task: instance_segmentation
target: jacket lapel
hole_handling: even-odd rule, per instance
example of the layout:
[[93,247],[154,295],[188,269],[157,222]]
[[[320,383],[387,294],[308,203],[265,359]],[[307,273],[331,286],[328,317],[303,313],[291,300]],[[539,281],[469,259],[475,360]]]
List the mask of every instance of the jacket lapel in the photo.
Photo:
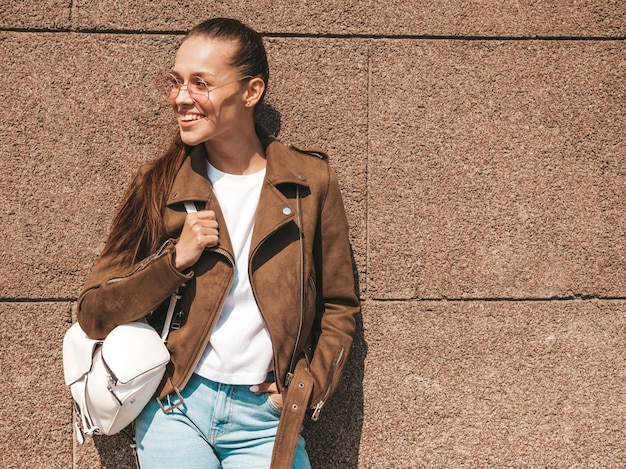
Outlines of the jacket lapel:
[[[175,178],[168,200],[168,205],[176,204],[188,201],[198,201],[209,202],[213,197],[213,193],[212,188],[207,176],[206,155],[204,145],[199,145],[194,147],[189,157],[185,159]],[[196,207],[200,209],[204,207]]]
[[297,200],[287,197],[280,189],[280,185],[302,185],[307,186],[306,179],[303,173],[298,172],[296,155],[289,149],[271,137],[263,136],[261,139],[265,146],[267,162],[266,175],[259,201],[251,243],[251,253],[255,251],[256,247],[271,234],[292,221],[298,224],[297,207]]
[[179,204],[187,201],[204,202],[203,204],[195,206],[198,210],[207,209],[215,212],[219,228],[219,247],[227,251],[232,255],[233,250],[223,214],[221,208],[217,199],[214,195],[207,173],[207,159],[205,147],[201,144],[194,147],[189,157],[186,158],[177,175],[172,186],[168,200],[168,206]]

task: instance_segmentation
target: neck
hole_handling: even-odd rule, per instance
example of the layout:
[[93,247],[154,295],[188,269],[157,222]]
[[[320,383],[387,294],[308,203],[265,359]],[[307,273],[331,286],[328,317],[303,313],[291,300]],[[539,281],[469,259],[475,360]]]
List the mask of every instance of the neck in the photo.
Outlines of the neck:
[[247,131],[239,132],[234,136],[230,138],[218,139],[205,142],[206,149],[209,161],[215,168],[225,173],[241,175],[252,174],[261,170],[266,167],[266,162],[264,149],[259,139],[254,130],[254,126],[251,126]]

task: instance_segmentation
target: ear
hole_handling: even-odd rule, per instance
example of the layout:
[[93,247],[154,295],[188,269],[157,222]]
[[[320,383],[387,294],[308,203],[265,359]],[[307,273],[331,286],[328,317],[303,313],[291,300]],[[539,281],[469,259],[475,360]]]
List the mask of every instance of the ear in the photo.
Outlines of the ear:
[[244,96],[244,100],[246,107],[254,108],[261,98],[265,89],[265,84],[263,80],[259,77],[254,77],[248,81],[247,86],[245,90]]

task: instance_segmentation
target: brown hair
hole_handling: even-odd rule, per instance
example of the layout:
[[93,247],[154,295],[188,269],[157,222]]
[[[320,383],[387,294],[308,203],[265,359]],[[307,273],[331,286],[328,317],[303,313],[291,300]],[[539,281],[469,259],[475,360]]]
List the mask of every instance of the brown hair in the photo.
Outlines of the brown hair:
[[189,31],[185,39],[196,36],[201,36],[209,38],[234,41],[239,44],[239,49],[232,59],[231,66],[239,70],[242,76],[260,77],[265,83],[265,89],[263,95],[257,104],[261,102],[267,89],[269,78],[269,67],[266,52],[262,38],[258,33],[246,25],[235,19],[227,18],[213,18],[199,24]]
[[[114,218],[108,241],[103,253],[119,256],[121,264],[129,266],[155,252],[164,241],[166,236],[163,218],[168,192],[181,165],[192,149],[183,143],[178,131],[175,137],[164,154],[150,163],[145,169],[136,176],[124,195],[122,205]],[[269,79],[269,68],[265,49],[260,35],[250,28],[237,20],[228,18],[216,18],[205,21],[191,29],[183,40],[196,36],[234,41],[238,43],[239,49],[232,59],[231,66],[237,68],[243,76],[257,76],[263,79],[266,85]]]
[[164,240],[165,232],[163,221],[163,214],[169,189],[172,185],[175,177],[190,149],[182,141],[178,131],[167,151],[160,157],[149,163],[145,169],[137,174],[123,196],[123,202],[113,221],[108,241],[103,254],[120,255],[120,262],[124,265],[131,265],[156,250]]

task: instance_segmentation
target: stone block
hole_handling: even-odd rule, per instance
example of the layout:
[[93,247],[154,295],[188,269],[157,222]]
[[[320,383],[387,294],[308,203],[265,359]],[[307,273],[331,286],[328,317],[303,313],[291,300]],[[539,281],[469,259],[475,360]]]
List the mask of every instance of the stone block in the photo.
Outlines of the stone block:
[[123,5],[102,0],[94,1],[79,0],[73,3],[73,26],[79,29],[123,30],[136,31],[186,31],[196,23],[211,17],[224,16],[239,18],[261,32],[269,34],[372,36],[480,36],[533,37],[541,36],[606,37],[624,36],[626,32],[626,13],[621,0],[593,1],[582,4],[555,0],[540,2],[502,2],[496,1],[468,2],[460,0],[414,2],[403,0],[380,1],[332,0],[309,2],[286,0],[261,0],[253,3],[242,1],[209,3],[196,0],[186,3],[183,9],[179,3],[166,0],[159,0],[148,3],[130,2]]
[[428,468],[439,467],[623,467],[626,463],[624,418],[626,413],[625,373],[623,351],[626,346],[625,301],[575,301],[477,302],[413,302],[368,302],[363,317],[367,355],[363,382],[364,416],[359,452],[359,467]]
[[72,430],[72,409],[69,391],[64,382],[62,367],[62,342],[65,331],[71,325],[70,303],[55,302],[43,303],[16,303],[0,303],[0,367],[4,376],[3,405],[0,409],[0,467],[9,469],[36,468],[65,469],[72,466],[73,457]]
[[4,156],[0,161],[3,176],[0,186],[4,194],[0,221],[5,228],[0,236],[0,244],[6,247],[5,261],[0,269],[4,280],[0,293],[2,297],[28,296],[76,298],[85,277],[103,246],[116,204],[139,164],[151,158],[162,145],[174,122],[165,105],[153,89],[153,76],[158,69],[165,67],[176,42],[171,38],[156,36],[147,38],[104,35],[4,33],[2,42],[16,52],[12,57],[1,57],[5,73],[0,80],[0,92],[4,101],[20,105],[3,109],[0,150]]
[[[4,0],[0,5],[0,28],[25,29],[37,29],[62,30],[69,29],[71,25],[71,2],[64,0],[46,0],[38,2],[25,2],[18,0]],[[0,41],[0,49],[3,48]]]
[[368,171],[368,291],[374,298],[559,298],[597,296],[621,296],[626,278],[626,231],[624,191],[626,137],[623,131],[626,121],[625,45],[621,42],[481,41],[377,41],[372,44]]

